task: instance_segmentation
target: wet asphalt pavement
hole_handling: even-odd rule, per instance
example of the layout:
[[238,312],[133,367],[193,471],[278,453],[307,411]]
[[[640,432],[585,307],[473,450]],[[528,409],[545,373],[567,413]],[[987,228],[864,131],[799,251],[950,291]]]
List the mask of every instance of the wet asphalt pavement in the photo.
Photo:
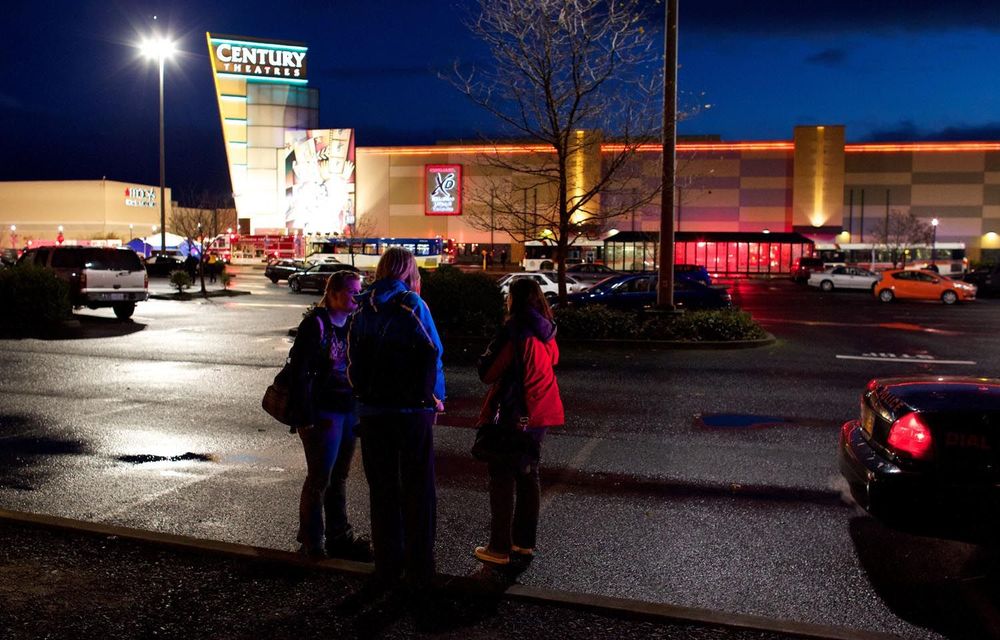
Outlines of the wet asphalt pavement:
[[[883,306],[855,293],[827,294],[778,283],[738,283],[733,296],[779,338],[772,346],[746,351],[694,352],[564,345],[559,378],[569,417],[567,427],[549,435],[544,448],[543,555],[518,581],[528,586],[894,633],[907,638],[987,637],[996,626],[998,560],[991,548],[893,531],[862,514],[845,499],[836,466],[835,445],[839,425],[856,414],[858,393],[871,376],[916,372],[1000,375],[992,354],[1000,347],[997,300],[955,307],[919,304]],[[80,312],[81,328],[72,339],[0,341],[0,507],[285,550],[293,548],[294,501],[301,478],[301,451],[296,440],[259,411],[259,396],[289,348],[286,332],[315,295],[297,296],[245,272],[235,282],[254,295],[185,303],[156,300],[140,305],[133,323],[118,323],[105,312]],[[438,569],[447,575],[468,576],[479,570],[470,549],[483,539],[487,515],[484,470],[468,458],[472,422],[484,389],[454,349],[447,367],[449,403],[435,434],[439,490]],[[368,495],[357,460],[350,481],[350,517],[365,530]],[[747,428],[718,416],[768,418]],[[868,360],[872,352],[898,356]]]

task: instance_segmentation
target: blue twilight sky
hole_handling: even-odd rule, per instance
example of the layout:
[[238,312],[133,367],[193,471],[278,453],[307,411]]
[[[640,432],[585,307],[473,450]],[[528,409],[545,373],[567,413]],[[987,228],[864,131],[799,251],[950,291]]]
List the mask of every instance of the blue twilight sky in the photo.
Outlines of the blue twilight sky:
[[[472,139],[498,130],[498,125],[437,76],[456,61],[475,62],[485,55],[462,24],[462,14],[475,8],[473,0],[383,0],[292,3],[256,0],[236,2],[109,0],[79,2],[7,0],[0,32],[3,78],[0,84],[0,180],[100,179],[158,184],[158,93],[156,68],[140,58],[133,44],[156,26],[177,38],[183,54],[167,67],[166,78],[167,182],[177,197],[204,190],[229,193],[228,177],[204,31],[306,42],[309,47],[309,84],[321,91],[321,127],[355,127],[360,145],[431,144],[440,139]],[[845,124],[848,141],[897,140],[1000,140],[1000,3],[962,0],[680,0],[680,101],[710,103],[713,107],[679,126],[681,135],[716,134],[729,141],[790,139],[795,124]],[[662,5],[650,0],[651,11],[661,16]],[[662,17],[650,21],[659,30]]]

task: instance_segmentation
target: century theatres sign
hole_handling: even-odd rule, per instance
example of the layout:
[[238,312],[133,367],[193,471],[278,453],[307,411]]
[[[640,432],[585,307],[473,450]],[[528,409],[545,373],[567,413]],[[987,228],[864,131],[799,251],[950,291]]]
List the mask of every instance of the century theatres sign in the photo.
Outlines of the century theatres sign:
[[219,73],[256,77],[265,77],[278,79],[305,80],[307,67],[307,48],[298,44],[255,40],[251,38],[239,37],[223,37],[208,35],[214,70]]
[[462,215],[462,165],[457,164],[449,165],[425,165],[425,215]]

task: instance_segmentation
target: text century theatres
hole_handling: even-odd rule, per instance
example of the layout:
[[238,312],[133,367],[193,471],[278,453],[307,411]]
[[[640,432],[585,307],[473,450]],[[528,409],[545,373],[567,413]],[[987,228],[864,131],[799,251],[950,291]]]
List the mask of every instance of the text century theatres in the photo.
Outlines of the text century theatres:
[[217,48],[216,54],[219,61],[223,63],[224,71],[235,73],[248,73],[277,76],[296,77],[301,76],[303,63],[306,53],[300,52],[240,46],[228,44],[220,44]]

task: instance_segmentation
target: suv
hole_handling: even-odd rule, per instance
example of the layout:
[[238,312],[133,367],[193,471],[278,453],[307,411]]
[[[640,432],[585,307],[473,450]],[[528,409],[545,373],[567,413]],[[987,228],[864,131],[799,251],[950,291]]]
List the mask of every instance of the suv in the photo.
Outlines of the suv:
[[795,259],[792,265],[791,272],[791,277],[793,281],[800,283],[804,283],[808,281],[811,273],[816,272],[821,272],[825,270],[826,265],[822,259],[817,257],[801,257]]
[[76,308],[85,307],[93,309],[111,307],[118,318],[127,319],[133,315],[137,301],[148,300],[148,276],[137,254],[130,249],[95,247],[62,246],[30,249],[21,256],[18,264],[29,264],[52,269],[58,277],[69,283],[71,304]]
[[1000,293],[1000,265],[985,265],[964,275],[964,281],[976,285],[980,294],[993,295]]

